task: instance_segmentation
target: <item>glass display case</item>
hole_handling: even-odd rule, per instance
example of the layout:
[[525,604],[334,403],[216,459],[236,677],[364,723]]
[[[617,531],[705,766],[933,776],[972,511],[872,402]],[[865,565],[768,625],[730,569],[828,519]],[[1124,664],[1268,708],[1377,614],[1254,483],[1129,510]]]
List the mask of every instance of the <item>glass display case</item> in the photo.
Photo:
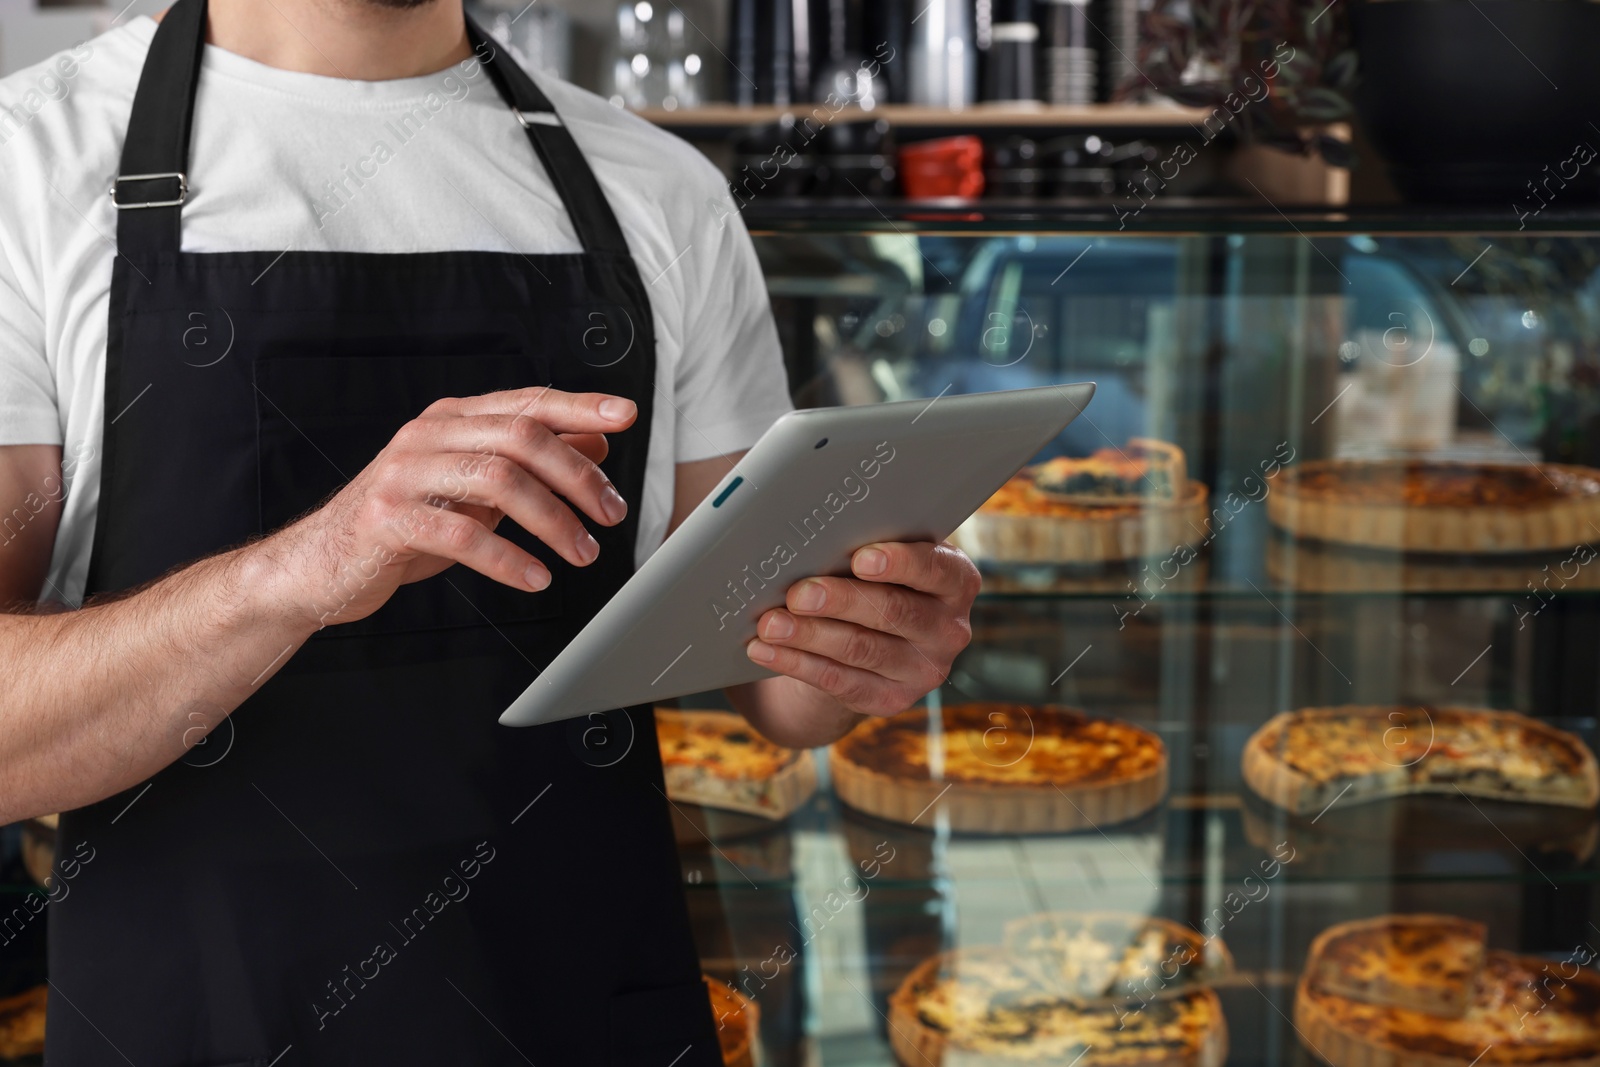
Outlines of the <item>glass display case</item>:
[[[855,404],[1087,380],[1099,383],[1091,407],[956,536],[985,573],[970,646],[924,708],[812,755],[788,816],[777,820],[674,800],[685,881],[706,971],[755,1002],[765,1064],[922,1064],[1405,1065],[1592,1063],[1600,1056],[1600,905],[1594,758],[1600,674],[1600,451],[1600,217],[1544,215],[1522,230],[1512,213],[1315,213],[1152,206],[1135,220],[1059,207],[895,207],[859,201],[825,206],[756,202],[746,212],[769,282],[799,405]],[[726,706],[710,695],[679,701],[684,709]]]

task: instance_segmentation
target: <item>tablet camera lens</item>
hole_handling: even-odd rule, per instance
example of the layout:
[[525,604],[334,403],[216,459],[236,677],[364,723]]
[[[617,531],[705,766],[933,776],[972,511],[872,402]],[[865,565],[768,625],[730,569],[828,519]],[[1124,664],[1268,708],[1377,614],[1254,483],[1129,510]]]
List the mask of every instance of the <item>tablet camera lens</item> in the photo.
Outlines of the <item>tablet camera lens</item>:
[[817,442],[814,448],[816,449],[820,449],[827,445],[829,439],[825,437]]

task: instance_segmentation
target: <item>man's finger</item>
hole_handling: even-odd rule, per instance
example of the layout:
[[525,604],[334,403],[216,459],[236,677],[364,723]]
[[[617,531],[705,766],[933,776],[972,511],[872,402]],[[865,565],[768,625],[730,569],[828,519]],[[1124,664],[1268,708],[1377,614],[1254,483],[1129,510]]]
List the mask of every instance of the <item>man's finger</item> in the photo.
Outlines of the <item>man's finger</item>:
[[912,687],[892,682],[874,674],[801,650],[772,645],[757,639],[747,644],[747,655],[754,662],[774,672],[792,677],[828,694],[850,709],[862,713],[882,716],[895,715],[924,694],[912,692]]
[[533,387],[464,398],[447,398],[436,402],[425,411],[424,415],[464,417],[476,415],[510,415],[536,420],[553,431],[560,433],[603,433],[620,431],[631,425],[637,416],[637,407],[632,400],[604,393],[570,393],[547,387]]
[[593,433],[591,434],[560,434],[560,438],[569,446],[597,465],[603,462],[609,454],[609,442],[605,434]]
[[827,617],[906,638],[917,637],[937,641],[946,636],[941,632],[949,621],[949,613],[937,598],[902,586],[882,585],[847,578],[817,577],[803,580],[788,589],[785,606],[797,617]]
[[[597,543],[566,503],[556,497],[551,490],[510,459],[503,457],[465,457],[442,454],[418,458],[396,473],[392,484],[410,499],[493,508],[502,512],[574,565],[585,566],[594,561],[600,551]],[[464,458],[475,461],[468,466],[457,462]]]
[[941,543],[918,542],[914,543],[879,543],[865,546],[854,553],[851,561],[852,573],[866,581],[906,586],[950,602],[970,601],[977,593],[981,580],[975,567],[964,553],[947,542]]
[[808,652],[897,681],[919,685],[929,691],[944,680],[934,664],[907,640],[878,630],[832,619],[798,617],[778,608],[766,613],[758,623],[758,636],[768,644]]
[[612,526],[627,516],[627,503],[594,461],[536,421],[499,415],[420,420],[407,427],[417,437],[404,443],[403,448],[428,454],[450,454],[464,480],[495,459],[509,459],[602,525]]
[[547,588],[551,579],[548,569],[529,553],[511,542],[492,533],[474,519],[447,509],[426,508],[406,532],[408,548],[424,554],[456,562],[511,587],[535,592]]

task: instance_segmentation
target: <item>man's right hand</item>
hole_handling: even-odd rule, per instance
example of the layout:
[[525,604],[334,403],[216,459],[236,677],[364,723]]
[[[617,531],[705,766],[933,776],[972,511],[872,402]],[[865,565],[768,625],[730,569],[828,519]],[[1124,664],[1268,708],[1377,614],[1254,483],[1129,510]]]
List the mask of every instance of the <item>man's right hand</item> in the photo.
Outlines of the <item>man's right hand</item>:
[[320,626],[356,621],[378,610],[401,585],[425,579],[459,563],[514,588],[537,592],[550,584],[551,574],[534,556],[494,532],[501,519],[509,517],[573,565],[593,563],[600,549],[573,509],[608,527],[623,521],[628,506],[597,465],[608,450],[604,434],[622,431],[634,422],[638,409],[632,401],[604,394],[574,394],[546,388],[530,388],[469,398],[439,400],[402,429],[368,466],[318,510],[245,550],[270,586],[281,609]]

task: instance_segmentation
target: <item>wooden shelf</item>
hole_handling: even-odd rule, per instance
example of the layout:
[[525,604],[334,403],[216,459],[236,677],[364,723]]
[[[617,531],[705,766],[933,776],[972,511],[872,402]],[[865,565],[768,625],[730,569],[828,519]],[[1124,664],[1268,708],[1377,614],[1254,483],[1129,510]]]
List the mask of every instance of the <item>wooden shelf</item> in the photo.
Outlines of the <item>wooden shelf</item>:
[[888,105],[868,111],[852,108],[833,113],[821,103],[786,106],[765,105],[746,107],[720,103],[679,110],[647,109],[637,113],[660,126],[677,130],[726,130],[778,122],[785,114],[826,124],[881,118],[901,128],[974,129],[1048,128],[1053,129],[1179,129],[1196,126],[1210,113],[1204,109],[1122,104],[1103,104],[1063,107],[1030,107],[982,104],[960,110],[904,105]]

